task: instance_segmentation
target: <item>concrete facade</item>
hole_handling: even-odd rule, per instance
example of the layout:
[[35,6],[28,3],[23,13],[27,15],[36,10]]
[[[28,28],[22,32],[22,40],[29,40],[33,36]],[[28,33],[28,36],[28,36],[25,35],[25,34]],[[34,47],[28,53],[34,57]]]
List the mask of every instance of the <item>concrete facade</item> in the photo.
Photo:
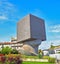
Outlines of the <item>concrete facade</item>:
[[33,15],[30,14],[28,15],[21,20],[17,23],[17,42],[30,45],[31,47],[35,49],[36,53],[38,52],[38,45],[42,43],[41,42],[46,40],[45,26],[44,20]]
[[18,42],[23,41],[29,39],[30,39],[31,35],[30,34],[30,17],[28,16],[26,17],[20,21],[18,22],[17,27],[17,40]]

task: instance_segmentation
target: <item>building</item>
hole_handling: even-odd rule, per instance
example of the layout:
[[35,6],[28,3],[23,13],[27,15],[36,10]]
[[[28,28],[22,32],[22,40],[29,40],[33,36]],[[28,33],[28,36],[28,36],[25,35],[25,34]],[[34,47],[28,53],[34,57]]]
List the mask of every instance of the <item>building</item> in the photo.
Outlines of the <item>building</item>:
[[17,23],[17,42],[19,43],[23,43],[23,45],[26,45],[27,43],[27,45],[32,47],[37,54],[38,52],[38,47],[41,43],[41,42],[46,40],[46,38],[45,25],[44,20],[33,15],[30,14],[28,15],[21,20]]
[[49,49],[44,49],[43,52],[44,56],[49,56]]
[[[51,54],[48,56],[55,58],[60,61],[60,45],[56,46],[55,45],[53,51],[56,53],[52,54]],[[52,51],[50,52],[52,53]]]
[[22,44],[13,42],[0,42],[0,49],[2,49],[2,48],[7,46],[12,48],[13,49],[19,50],[22,46]]
[[60,45],[56,46],[51,45],[53,46],[51,49],[51,47],[48,49],[43,50],[43,54],[46,56],[51,56],[49,57],[56,58],[58,60],[60,60]]
[[60,53],[60,45],[56,46],[55,46],[54,50],[56,54],[59,53]]
[[11,49],[16,49],[21,52],[24,52],[25,54],[32,55],[37,55],[38,51],[38,47],[41,43],[41,42],[46,40],[45,26],[44,20],[33,15],[30,14],[28,15],[21,20],[17,23],[17,38],[13,38],[12,36],[11,41],[12,42],[6,42],[0,43],[0,46],[3,47],[8,46],[13,48]]
[[60,53],[60,45],[56,46],[52,46],[54,47],[49,49],[51,53],[56,54]]

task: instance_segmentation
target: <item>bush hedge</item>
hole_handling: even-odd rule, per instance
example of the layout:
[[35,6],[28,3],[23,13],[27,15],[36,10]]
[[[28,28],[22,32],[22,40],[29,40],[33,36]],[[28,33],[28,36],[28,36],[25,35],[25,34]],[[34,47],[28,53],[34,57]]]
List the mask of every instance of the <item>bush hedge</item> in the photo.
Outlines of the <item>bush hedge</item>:
[[51,58],[51,57],[47,60],[51,63],[55,63],[56,59],[55,58]]
[[0,64],[22,64],[22,60],[20,56],[20,55],[11,54],[7,55],[4,55],[0,54]]

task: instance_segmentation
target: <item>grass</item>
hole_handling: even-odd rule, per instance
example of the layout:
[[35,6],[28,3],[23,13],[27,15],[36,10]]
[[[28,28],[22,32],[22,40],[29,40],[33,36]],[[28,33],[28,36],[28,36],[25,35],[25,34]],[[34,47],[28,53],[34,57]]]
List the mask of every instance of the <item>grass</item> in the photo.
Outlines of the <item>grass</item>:
[[24,62],[21,64],[55,64],[55,63],[43,62],[30,62],[26,61],[28,62]]
[[22,55],[22,58],[29,58],[32,59],[30,58],[39,59],[38,56],[32,56]]

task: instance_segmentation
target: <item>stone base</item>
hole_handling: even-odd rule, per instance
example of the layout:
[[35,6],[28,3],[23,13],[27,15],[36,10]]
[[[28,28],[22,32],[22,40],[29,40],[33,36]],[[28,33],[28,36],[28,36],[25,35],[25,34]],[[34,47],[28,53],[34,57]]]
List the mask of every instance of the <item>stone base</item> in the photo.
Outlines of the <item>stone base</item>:
[[[34,53],[38,54],[38,47],[41,43],[41,40],[33,40],[35,41],[24,42],[24,45],[28,45],[32,48],[35,50],[31,53],[35,52]],[[29,49],[29,51],[30,51],[30,50]]]

